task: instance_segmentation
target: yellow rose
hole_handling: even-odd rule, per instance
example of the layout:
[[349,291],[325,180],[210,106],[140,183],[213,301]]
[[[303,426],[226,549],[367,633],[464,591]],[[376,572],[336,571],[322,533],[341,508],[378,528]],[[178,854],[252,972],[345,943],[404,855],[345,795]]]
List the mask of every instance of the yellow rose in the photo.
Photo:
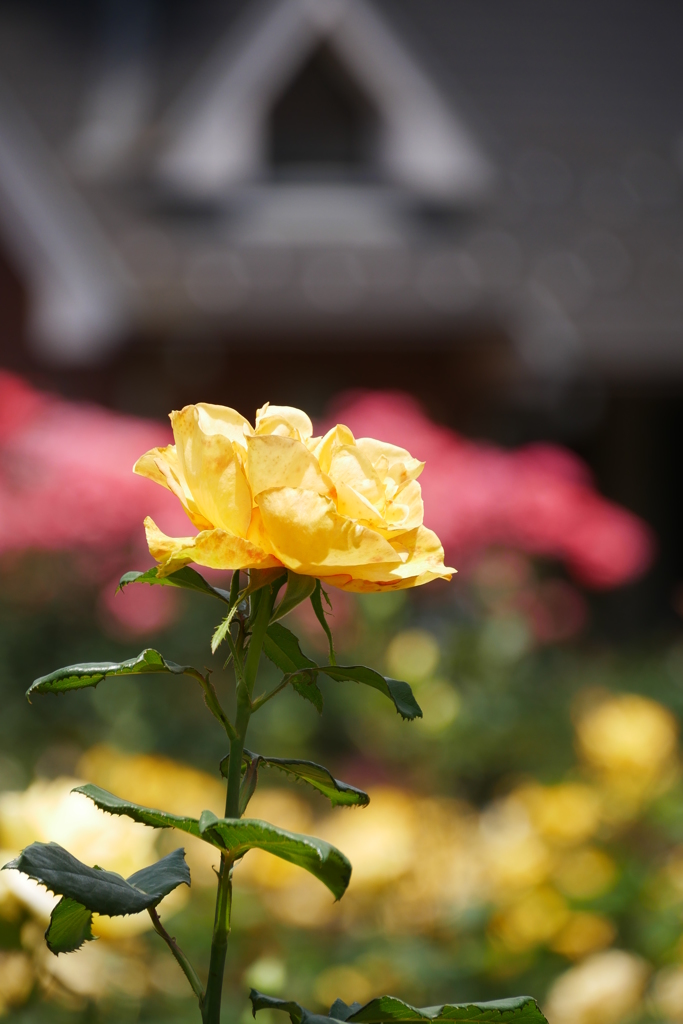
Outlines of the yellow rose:
[[164,535],[149,517],[144,521],[150,553],[160,564],[159,575],[167,575],[191,562],[218,569],[263,569],[281,566],[345,590],[367,592],[418,586],[439,577],[449,579],[454,570],[443,565],[444,552],[437,536],[422,525],[423,507],[418,477],[424,466],[404,449],[369,438],[356,439],[348,428],[339,424],[322,437],[314,437],[310,418],[299,409],[266,405],[257,411],[255,428],[234,409],[199,402],[170,415],[176,445],[150,450],[138,460],[133,471],[166,487],[177,496],[199,534],[175,539]]

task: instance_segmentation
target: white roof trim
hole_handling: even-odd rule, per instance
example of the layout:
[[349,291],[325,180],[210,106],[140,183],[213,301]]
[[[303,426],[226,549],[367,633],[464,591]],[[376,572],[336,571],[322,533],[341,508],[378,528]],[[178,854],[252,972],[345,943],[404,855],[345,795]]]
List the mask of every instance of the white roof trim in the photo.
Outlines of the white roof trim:
[[55,361],[78,363],[90,361],[105,353],[120,337],[128,322],[129,293],[122,269],[98,227],[52,158],[46,146],[20,110],[4,91],[0,89],[0,235],[25,276],[29,294],[29,329],[35,348]]
[[222,43],[201,74],[170,113],[167,123],[169,141],[160,163],[161,175],[180,189],[201,196],[217,196],[230,187],[260,178],[264,170],[266,118],[273,101],[320,41],[330,45],[378,108],[382,126],[380,167],[390,182],[432,197],[464,201],[477,198],[490,186],[493,170],[468,131],[389,26],[362,0],[275,0],[248,19]]

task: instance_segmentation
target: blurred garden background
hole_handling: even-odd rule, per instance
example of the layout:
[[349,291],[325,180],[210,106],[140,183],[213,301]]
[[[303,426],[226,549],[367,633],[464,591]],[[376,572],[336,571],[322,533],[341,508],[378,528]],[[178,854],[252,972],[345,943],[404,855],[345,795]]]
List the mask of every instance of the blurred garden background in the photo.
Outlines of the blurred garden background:
[[[679,733],[683,702],[683,116],[682,11],[664,2],[497,0],[271,0],[0,1],[0,857],[4,864],[32,840],[60,842],[82,859],[128,875],[176,845],[171,836],[102,813],[70,789],[86,779],[136,802],[189,814],[222,809],[224,739],[187,679],[130,678],[62,698],[23,698],[33,678],[64,664],[129,657],[152,645],[177,662],[209,666],[228,705],[235,682],[207,641],[221,614],[208,599],[167,588],[116,588],[122,572],[150,566],[141,521],[148,514],[170,535],[188,533],[173,497],[130,472],[140,453],[171,440],[166,413],[198,400],[231,405],[249,418],[266,401],[305,407],[321,430],[333,422],[405,447],[422,461],[426,525],[437,531],[458,574],[450,584],[378,596],[331,592],[339,657],[411,682],[425,717],[405,724],[374,694],[328,682],[323,715],[293,692],[255,719],[249,747],[273,756],[310,757],[371,794],[368,809],[335,808],[264,770],[249,814],[333,841],[353,862],[352,886],[338,905],[314,878],[256,851],[238,867],[224,1016],[247,1024],[249,986],[325,1011],[336,997],[361,1001],[388,991],[420,1006],[528,992],[539,998],[551,1024],[672,1024],[683,1019],[683,781]],[[55,958],[42,940],[54,899],[15,871],[0,873],[0,1015],[17,1024],[194,1021],[197,1006],[146,916],[96,920],[97,942]],[[193,888],[166,898],[162,916],[197,965],[206,971],[215,882],[210,851],[188,839]],[[324,655],[325,639],[314,616],[292,612],[305,652]]]

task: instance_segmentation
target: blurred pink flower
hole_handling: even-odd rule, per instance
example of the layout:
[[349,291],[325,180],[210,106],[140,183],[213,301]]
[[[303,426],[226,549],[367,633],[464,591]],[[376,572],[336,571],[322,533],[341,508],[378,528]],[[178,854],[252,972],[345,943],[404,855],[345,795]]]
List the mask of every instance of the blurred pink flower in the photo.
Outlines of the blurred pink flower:
[[121,591],[117,590],[119,580],[117,576],[101,590],[98,605],[99,618],[105,630],[119,638],[135,638],[153,634],[172,625],[179,611],[178,592],[170,588],[154,586],[127,587]]
[[652,531],[640,518],[602,497],[594,487],[588,467],[572,452],[552,444],[532,444],[510,452],[490,444],[471,441],[429,420],[416,400],[401,392],[353,392],[341,396],[334,405],[333,420],[345,423],[358,436],[371,435],[407,448],[427,464],[420,479],[425,505],[425,524],[439,534],[451,563],[460,567],[494,544],[561,559],[580,582],[594,588],[612,588],[640,576],[652,562],[655,546]]
[[173,496],[132,473],[132,467],[139,454],[151,446],[167,444],[171,439],[170,429],[157,423],[108,411],[91,404],[70,402],[35,390],[13,374],[0,371],[0,553],[19,552],[27,549],[53,551],[71,548],[96,549],[104,556],[104,550],[140,540],[140,550],[144,552],[144,565],[149,563],[142,524],[146,514],[158,515],[166,529],[187,532],[188,523]]

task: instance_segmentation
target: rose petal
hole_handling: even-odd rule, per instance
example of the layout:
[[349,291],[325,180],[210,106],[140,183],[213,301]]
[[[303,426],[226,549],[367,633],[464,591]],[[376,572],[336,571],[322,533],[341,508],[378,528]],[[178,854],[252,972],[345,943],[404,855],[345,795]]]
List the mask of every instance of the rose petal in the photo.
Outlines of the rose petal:
[[254,498],[262,491],[274,488],[301,488],[321,494],[328,494],[332,491],[330,483],[323,475],[316,460],[303,443],[292,438],[275,435],[265,435],[248,438],[247,473]]
[[347,574],[329,575],[322,578],[323,583],[352,592],[378,592],[416,587],[438,578],[449,580],[456,570],[443,564],[444,551],[436,534],[421,525],[390,543],[402,559],[401,564],[384,566],[360,565],[348,567]]
[[[245,537],[249,526],[252,507],[251,491],[236,451],[236,443],[229,436],[241,428],[228,417],[221,419],[198,407],[191,406],[171,415],[180,471],[200,513],[211,526]],[[208,433],[203,427],[209,427]]]
[[312,438],[313,428],[311,420],[303,411],[293,407],[285,406],[277,406],[267,403],[257,411],[255,423],[256,429],[256,434],[263,435],[275,434],[281,436],[287,436],[302,441]]
[[221,529],[203,531],[194,537],[172,538],[161,532],[151,518],[147,517],[144,524],[148,545],[150,552],[160,565],[158,576],[164,577],[191,562],[217,569],[231,570],[275,567],[281,564],[277,559],[268,554],[251,542]]
[[338,569],[342,571],[348,566],[399,565],[401,556],[379,533],[339,515],[333,501],[313,491],[296,488],[281,487],[263,491],[256,498],[261,514],[264,529],[278,558],[289,568],[304,575],[320,575],[333,573]]
[[199,426],[203,433],[209,435],[222,435],[244,448],[246,447],[246,437],[252,435],[254,431],[250,423],[238,412],[232,408],[208,403],[198,403],[197,405],[185,407],[180,413],[171,413],[171,423],[174,425],[174,418],[183,415],[189,410],[196,410]]
[[330,461],[329,475],[334,484],[344,483],[366,499],[379,510],[383,510],[385,499],[385,490],[369,458],[365,455],[354,445],[342,445],[335,448]]
[[424,468],[425,463],[412,457],[408,451],[397,446],[370,438],[365,437],[357,439],[356,443],[359,449],[377,469],[384,458],[386,462],[386,474],[396,481],[398,485],[418,478]]
[[176,448],[173,444],[162,448],[155,448],[149,451],[138,460],[133,468],[135,474],[146,477],[163,486],[173,493],[180,501],[186,513],[195,527],[202,529],[211,528],[213,524],[204,516],[200,513],[188,487],[179,466]]
[[355,441],[353,433],[346,426],[339,424],[332,428],[321,438],[317,439],[318,443],[311,449],[318,460],[322,472],[328,473],[333,455],[339,445],[353,445]]
[[337,494],[337,508],[339,513],[344,516],[363,523],[379,530],[384,534],[386,525],[384,518],[378,511],[376,507],[361,494],[343,482],[339,482],[336,486]]
[[402,486],[392,501],[388,502],[384,511],[384,517],[386,525],[389,530],[396,530],[409,531],[423,524],[424,508],[420,484],[414,478]]

